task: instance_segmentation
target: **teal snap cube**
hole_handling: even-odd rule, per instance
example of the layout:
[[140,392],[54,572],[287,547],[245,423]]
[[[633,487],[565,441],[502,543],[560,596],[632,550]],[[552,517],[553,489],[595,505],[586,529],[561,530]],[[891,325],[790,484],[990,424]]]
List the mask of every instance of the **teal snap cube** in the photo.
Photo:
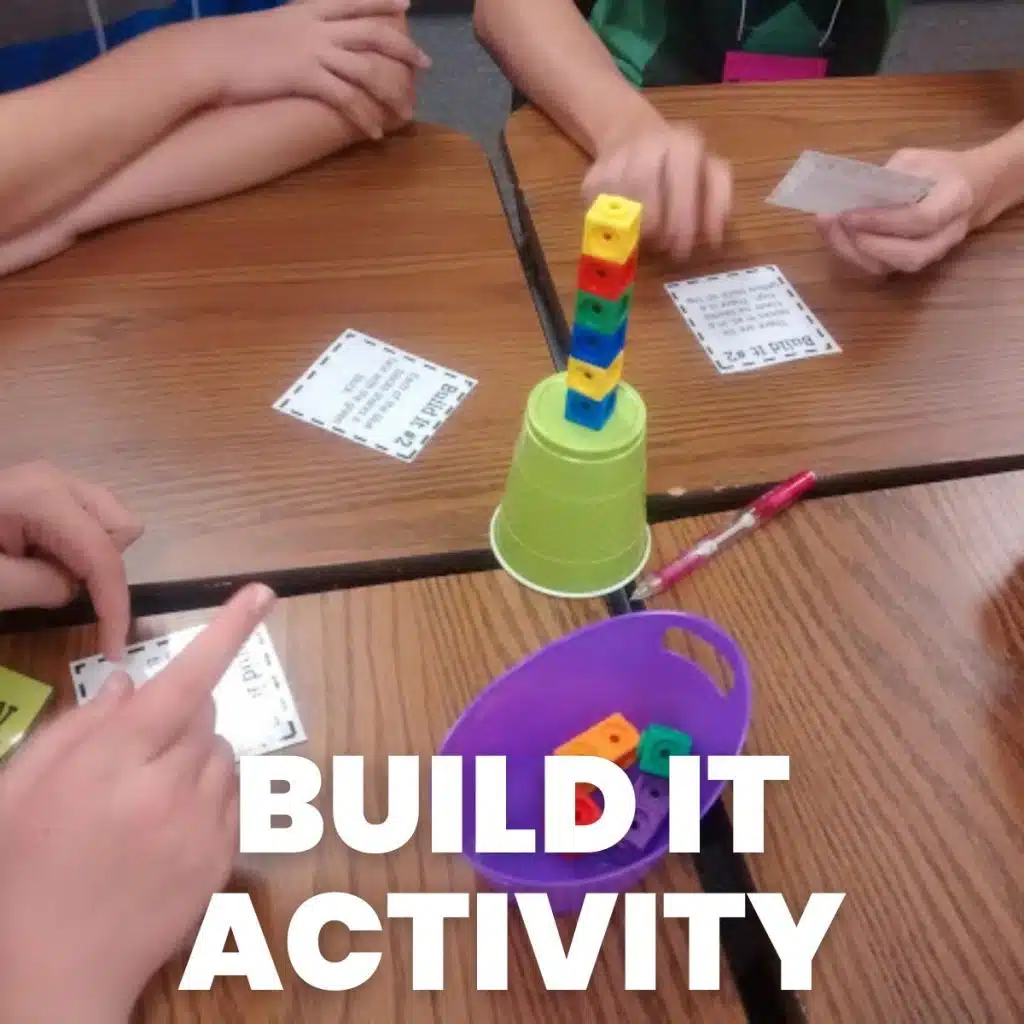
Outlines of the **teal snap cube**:
[[642,732],[637,751],[637,766],[641,772],[666,778],[669,776],[669,758],[675,756],[688,756],[692,750],[692,739],[688,734],[664,725],[652,724]]

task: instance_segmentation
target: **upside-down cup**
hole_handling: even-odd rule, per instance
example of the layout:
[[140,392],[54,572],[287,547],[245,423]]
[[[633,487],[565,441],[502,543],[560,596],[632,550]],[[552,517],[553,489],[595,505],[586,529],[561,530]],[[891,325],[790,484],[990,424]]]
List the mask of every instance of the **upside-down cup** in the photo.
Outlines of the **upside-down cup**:
[[614,411],[603,429],[594,431],[565,419],[567,388],[565,372],[544,379],[531,391],[507,479],[503,498],[491,521],[490,544],[501,566],[520,583],[548,595],[567,598],[592,598],[611,593],[635,579],[650,558],[651,538],[646,516],[646,406],[633,387],[621,381]]

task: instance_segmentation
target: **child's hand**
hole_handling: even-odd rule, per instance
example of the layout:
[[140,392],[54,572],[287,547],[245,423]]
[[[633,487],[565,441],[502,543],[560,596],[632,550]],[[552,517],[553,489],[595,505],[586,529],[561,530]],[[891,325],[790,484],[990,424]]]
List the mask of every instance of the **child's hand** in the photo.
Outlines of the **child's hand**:
[[915,273],[942,258],[962,241],[971,230],[984,224],[983,207],[987,188],[983,170],[973,153],[935,150],[903,150],[892,157],[887,167],[934,179],[936,184],[928,196],[916,204],[883,209],[854,211],[835,217],[818,217],[819,228],[825,241],[841,259],[871,275],[884,275],[892,273]]
[[[415,100],[415,71],[406,63],[378,53],[366,53],[368,74],[372,79],[375,94],[386,95],[388,111],[382,123],[385,133],[396,130],[413,119]],[[405,18],[399,16],[382,20],[405,35],[408,31]]]
[[233,750],[214,733],[213,689],[274,600],[267,588],[254,585],[239,592],[167,668],[136,691],[125,675],[111,676],[93,702],[67,711],[32,735],[0,774],[0,985],[7,1020],[73,1021],[85,1024],[126,1021],[148,979],[176,952],[203,915],[212,894],[226,885],[237,853],[238,789]]
[[599,154],[583,183],[584,199],[589,203],[600,193],[617,194],[644,204],[643,237],[678,263],[687,260],[701,236],[717,248],[722,243],[732,200],[732,179],[729,164],[706,150],[702,136],[694,128],[683,126],[674,128],[666,124],[630,138],[605,154]]
[[385,133],[394,131],[413,120],[415,99],[415,81],[414,76],[407,66],[395,60],[374,54],[369,56],[375,89],[385,92],[394,99],[388,103],[389,109],[381,123]]
[[130,601],[122,553],[142,535],[142,525],[109,491],[38,462],[0,470],[0,610],[24,607],[59,607],[71,601],[82,583],[88,588],[99,623],[104,653],[118,659],[130,625]]
[[226,103],[249,103],[291,96],[315,98],[333,107],[372,138],[382,137],[384,125],[394,116],[404,120],[412,115],[407,90],[394,88],[394,77],[379,74],[382,58],[411,70],[428,68],[431,62],[400,26],[399,18],[409,6],[407,0],[295,0],[285,6],[266,11],[208,20],[179,27],[192,31],[192,57],[216,63]]

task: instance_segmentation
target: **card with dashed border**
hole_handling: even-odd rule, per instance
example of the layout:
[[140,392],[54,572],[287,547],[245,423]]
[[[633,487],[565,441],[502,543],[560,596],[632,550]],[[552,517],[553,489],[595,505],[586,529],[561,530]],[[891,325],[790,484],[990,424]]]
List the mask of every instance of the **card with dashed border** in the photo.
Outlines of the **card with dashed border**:
[[[266,625],[259,625],[212,692],[215,709],[215,731],[230,743],[237,757],[270,753],[305,742],[307,736]],[[198,626],[128,646],[120,664],[114,664],[101,654],[71,662],[70,669],[75,698],[80,705],[92,700],[112,673],[119,669],[126,672],[137,688],[143,686],[171,662],[204,627]]]
[[777,266],[770,265],[665,284],[666,290],[705,353],[721,374],[746,372],[817,356],[840,353],[841,348],[801,299]]
[[413,461],[474,388],[478,381],[423,359],[350,328],[340,336],[272,407],[276,410],[368,448],[407,462]]

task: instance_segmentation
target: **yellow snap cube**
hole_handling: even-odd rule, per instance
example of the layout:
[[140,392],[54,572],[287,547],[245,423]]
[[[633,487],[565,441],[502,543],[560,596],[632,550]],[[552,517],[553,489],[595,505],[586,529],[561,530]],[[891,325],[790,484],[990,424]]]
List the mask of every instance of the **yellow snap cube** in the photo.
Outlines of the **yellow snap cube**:
[[642,204],[622,197],[602,194],[595,199],[585,218],[582,254],[620,265],[627,264],[638,243],[643,209]]
[[573,357],[569,358],[567,370],[567,384],[569,388],[578,392],[595,401],[601,401],[617,386],[621,379],[624,360],[624,352],[620,352],[619,356],[606,368],[598,367]]

